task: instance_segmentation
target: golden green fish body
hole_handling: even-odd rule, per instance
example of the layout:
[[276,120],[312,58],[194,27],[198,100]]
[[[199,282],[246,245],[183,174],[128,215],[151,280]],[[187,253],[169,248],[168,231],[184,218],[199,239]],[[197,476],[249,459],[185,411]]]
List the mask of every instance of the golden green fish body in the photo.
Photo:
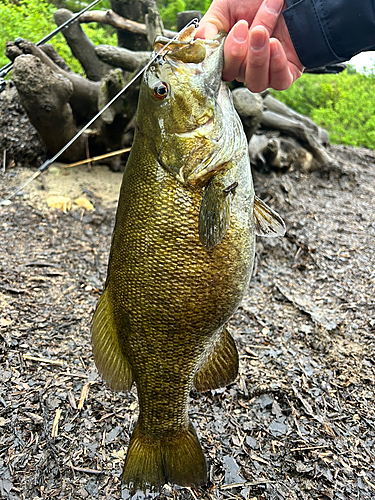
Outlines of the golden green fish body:
[[248,285],[254,259],[254,195],[246,139],[227,88],[221,81],[223,58],[223,35],[213,41],[181,43],[182,61],[178,61],[179,45],[159,57],[146,72],[141,87],[134,144],[125,170],[113,236],[106,285],[95,314],[92,327],[93,352],[98,369],[109,385],[116,390],[128,390],[135,380],[139,398],[139,419],[130,441],[122,481],[132,490],[159,487],[168,481],[183,485],[197,485],[207,480],[205,459],[188,416],[188,396],[193,385],[201,391],[217,388],[233,381],[237,374],[238,356],[234,343],[224,326],[239,304]]
[[[122,331],[121,324],[126,323],[126,334],[121,339],[121,347],[132,366],[140,401],[140,414],[139,423],[149,434],[160,436],[167,432],[180,431],[187,421],[187,398],[196,371],[216,333],[235,311],[247,286],[253,259],[254,237],[247,217],[244,222],[231,213],[231,225],[222,243],[209,252],[203,247],[198,237],[198,219],[203,194],[202,189],[187,189],[161,167],[152,156],[143,154],[149,149],[147,137],[137,138],[124,177],[112,247],[107,288],[108,297],[112,304],[117,330]],[[159,413],[162,418],[152,419]]]

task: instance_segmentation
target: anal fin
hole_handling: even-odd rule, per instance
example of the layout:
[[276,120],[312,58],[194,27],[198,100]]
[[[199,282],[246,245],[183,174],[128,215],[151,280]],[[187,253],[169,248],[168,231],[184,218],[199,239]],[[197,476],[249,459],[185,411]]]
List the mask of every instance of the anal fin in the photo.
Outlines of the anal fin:
[[203,392],[221,387],[224,387],[235,380],[237,376],[239,363],[238,352],[234,340],[225,327],[224,327],[220,337],[213,350],[204,364],[195,376],[194,381],[194,385],[198,392]]
[[108,298],[108,293],[106,289],[98,303],[93,319],[91,327],[92,345],[95,363],[99,372],[111,389],[118,391],[126,391],[130,390],[133,379],[132,370],[129,363],[121,349],[116,331],[116,327]]

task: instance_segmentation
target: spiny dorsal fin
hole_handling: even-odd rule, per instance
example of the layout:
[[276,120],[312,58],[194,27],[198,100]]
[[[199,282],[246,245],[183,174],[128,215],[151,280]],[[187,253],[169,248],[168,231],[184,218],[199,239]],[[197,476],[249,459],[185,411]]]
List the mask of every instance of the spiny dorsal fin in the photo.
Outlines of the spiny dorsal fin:
[[225,386],[234,381],[238,373],[238,366],[239,362],[237,349],[233,339],[225,327],[224,327],[220,337],[213,350],[203,366],[195,376],[194,381],[194,386],[199,392],[203,392]]
[[106,289],[98,303],[93,319],[91,329],[92,341],[92,345],[95,363],[99,372],[111,389],[118,391],[126,391],[130,390],[133,379],[131,366],[121,350],[116,331],[116,327],[108,299],[108,294]]
[[278,213],[273,210],[265,203],[259,198],[255,194],[254,203],[254,211],[255,231],[256,235],[266,237],[284,236],[286,231],[285,223]]

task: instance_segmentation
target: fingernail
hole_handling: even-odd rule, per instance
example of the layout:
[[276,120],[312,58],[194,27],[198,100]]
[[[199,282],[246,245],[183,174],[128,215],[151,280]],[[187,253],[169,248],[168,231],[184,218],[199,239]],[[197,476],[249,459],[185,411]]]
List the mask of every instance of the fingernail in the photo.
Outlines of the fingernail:
[[263,49],[265,45],[266,41],[266,36],[264,31],[262,30],[258,30],[254,31],[254,29],[250,34],[250,42],[251,48],[258,51]]
[[280,13],[283,5],[283,1],[279,0],[268,0],[266,4],[266,7],[269,12],[277,15]]
[[236,24],[233,29],[233,36],[236,41],[240,43],[241,43],[247,40],[248,36],[248,24],[243,22]]

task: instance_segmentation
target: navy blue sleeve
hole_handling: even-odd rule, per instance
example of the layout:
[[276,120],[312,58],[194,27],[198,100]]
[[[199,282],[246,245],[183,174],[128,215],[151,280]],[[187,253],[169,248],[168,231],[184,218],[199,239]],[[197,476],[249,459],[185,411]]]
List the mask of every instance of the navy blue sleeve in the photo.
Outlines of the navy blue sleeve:
[[296,51],[302,64],[308,68],[314,68],[348,60],[357,53],[368,50],[375,50],[375,0],[286,0],[287,8],[282,12]]

